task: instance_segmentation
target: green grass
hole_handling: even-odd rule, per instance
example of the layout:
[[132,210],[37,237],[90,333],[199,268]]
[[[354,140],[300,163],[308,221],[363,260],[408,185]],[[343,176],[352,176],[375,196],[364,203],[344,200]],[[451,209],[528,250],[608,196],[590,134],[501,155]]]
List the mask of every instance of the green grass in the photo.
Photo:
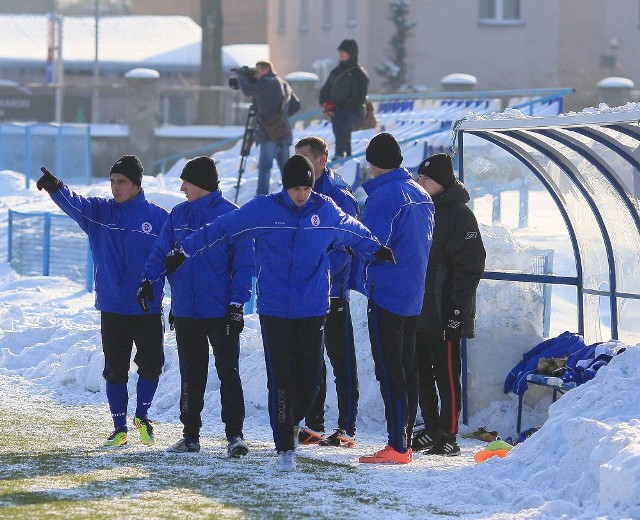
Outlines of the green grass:
[[250,441],[251,453],[240,461],[226,457],[226,441],[221,438],[203,438],[203,451],[198,454],[165,454],[164,449],[180,435],[181,425],[155,423],[158,445],[150,448],[141,444],[134,428],[129,431],[129,447],[107,449],[100,446],[108,434],[109,415],[105,406],[61,406],[43,396],[0,396],[0,519],[45,518],[83,519],[93,517],[159,519],[164,518],[194,519],[199,518],[267,518],[271,519],[308,518],[379,518],[383,511],[414,517],[428,512],[433,515],[456,516],[455,513],[413,506],[413,514],[395,491],[393,477],[380,472],[380,478],[389,480],[388,489],[368,485],[372,476],[351,465],[302,456],[298,457],[298,473],[282,475],[275,470],[275,454],[270,440]]

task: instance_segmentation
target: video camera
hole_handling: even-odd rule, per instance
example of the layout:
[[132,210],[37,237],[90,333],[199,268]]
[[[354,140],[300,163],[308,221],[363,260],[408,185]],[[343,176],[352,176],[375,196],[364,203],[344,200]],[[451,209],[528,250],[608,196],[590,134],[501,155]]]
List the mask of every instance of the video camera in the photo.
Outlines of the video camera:
[[251,83],[255,82],[254,75],[257,69],[253,67],[243,66],[239,68],[232,68],[231,71],[233,73],[229,78],[228,83],[231,88],[236,90],[239,89],[239,85],[238,78],[239,75],[245,76]]

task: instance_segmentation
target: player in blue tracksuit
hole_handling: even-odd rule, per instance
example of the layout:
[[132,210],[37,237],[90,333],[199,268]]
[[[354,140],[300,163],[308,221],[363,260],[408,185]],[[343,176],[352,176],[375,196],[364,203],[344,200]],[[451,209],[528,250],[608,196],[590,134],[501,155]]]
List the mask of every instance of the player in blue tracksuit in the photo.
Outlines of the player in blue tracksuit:
[[[199,452],[199,436],[208,373],[209,343],[212,347],[218,376],[220,380],[221,414],[228,443],[228,456],[237,457],[245,455],[249,450],[243,439],[243,424],[245,416],[244,398],[239,371],[239,337],[243,327],[243,305],[251,296],[252,277],[255,273],[253,246],[251,239],[232,243],[222,241],[202,254],[189,258],[183,268],[168,277],[171,288],[171,311],[175,327],[181,379],[180,419],[183,424],[183,438],[166,450],[174,453]],[[164,262],[167,254],[197,229],[236,209],[236,205],[224,198],[218,186],[218,174],[214,161],[208,157],[198,157],[187,162],[181,174],[183,182],[181,188],[188,200],[173,208],[165,225],[162,229],[143,272],[138,296],[140,305],[146,309],[152,281],[165,278]]]
[[325,318],[329,308],[329,269],[328,250],[335,247],[346,246],[367,259],[394,260],[391,250],[381,246],[367,228],[341,211],[329,198],[312,192],[313,180],[313,165],[301,155],[294,155],[285,164],[283,174],[283,190],[267,196],[258,196],[236,211],[219,217],[214,223],[205,226],[183,241],[181,250],[167,257],[166,266],[171,273],[188,257],[196,255],[224,240],[234,241],[249,238],[255,239],[257,283],[257,312],[260,317],[269,393],[269,412],[275,445],[278,452],[278,470],[295,471],[294,439],[297,434],[297,427],[317,394],[322,376],[322,343]]
[[368,327],[376,375],[384,401],[389,444],[382,450],[370,456],[360,457],[360,463],[407,463],[412,461],[411,435],[417,411],[418,391],[418,378],[415,349],[417,322],[422,307],[427,263],[432,240],[434,220],[434,205],[429,195],[412,180],[409,171],[399,167],[403,160],[398,142],[391,134],[381,133],[374,137],[367,146],[366,157],[371,166],[372,179],[362,185],[368,196],[361,220],[383,243],[394,251],[397,264],[372,263],[364,267],[364,290],[369,299],[368,308]]
[[[349,280],[351,269],[351,255],[342,248],[336,248],[329,253],[331,282],[330,295],[330,309],[326,319],[324,340],[324,344],[333,369],[336,387],[338,410],[338,428],[328,437],[324,439],[324,410],[326,394],[326,366],[323,371],[322,385],[314,402],[305,417],[305,427],[300,431],[299,440],[304,444],[318,443],[323,446],[335,446],[354,447],[359,393],[354,336],[349,304]],[[319,137],[311,136],[299,140],[295,148],[296,153],[307,157],[314,167],[314,191],[330,197],[346,214],[355,217],[358,211],[358,202],[352,194],[350,186],[333,170],[326,166],[329,150],[328,143]]]
[[167,211],[147,200],[141,187],[143,168],[138,157],[126,154],[116,161],[110,171],[112,198],[90,197],[86,198],[73,192],[47,170],[37,183],[38,190],[45,189],[57,205],[76,222],[88,236],[94,265],[95,293],[95,306],[101,313],[101,333],[105,362],[103,374],[106,381],[106,392],[114,424],[114,431],[105,442],[105,446],[120,446],[127,443],[127,427],[126,422],[128,398],[127,382],[133,343],[137,347],[134,361],[138,366],[137,399],[134,424],[139,430],[142,442],[149,445],[154,443],[153,428],[146,416],[156,390],[164,362],[162,307],[164,280],[158,280],[152,285],[153,301],[147,314],[136,305],[136,295],[141,274],[154,242],[167,218]]

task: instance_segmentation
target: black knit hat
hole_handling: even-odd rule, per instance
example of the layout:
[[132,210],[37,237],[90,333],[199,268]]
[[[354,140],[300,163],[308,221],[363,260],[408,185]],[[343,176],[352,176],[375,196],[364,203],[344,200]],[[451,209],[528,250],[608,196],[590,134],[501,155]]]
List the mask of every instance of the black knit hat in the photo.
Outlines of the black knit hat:
[[373,137],[368,144],[366,151],[366,160],[371,164],[382,169],[394,169],[400,167],[403,160],[401,153],[400,147],[394,136],[389,133],[383,132]]
[[143,167],[139,158],[134,155],[124,155],[115,162],[110,171],[110,175],[114,173],[122,174],[138,186],[141,186],[143,171]]
[[442,153],[429,156],[418,166],[418,175],[423,175],[433,180],[444,188],[447,188],[457,180],[454,174],[453,161],[450,155]]
[[355,39],[344,39],[340,44],[337,49],[339,51],[341,50],[348,53],[352,58],[357,56],[358,50],[358,45]]
[[200,156],[188,161],[184,167],[180,176],[181,179],[190,183],[207,191],[212,192],[217,190],[219,184],[217,168],[214,161],[210,157]]
[[303,186],[313,187],[314,183],[314,179],[313,166],[307,158],[297,154],[290,157],[283,166],[282,181],[283,187],[286,189]]

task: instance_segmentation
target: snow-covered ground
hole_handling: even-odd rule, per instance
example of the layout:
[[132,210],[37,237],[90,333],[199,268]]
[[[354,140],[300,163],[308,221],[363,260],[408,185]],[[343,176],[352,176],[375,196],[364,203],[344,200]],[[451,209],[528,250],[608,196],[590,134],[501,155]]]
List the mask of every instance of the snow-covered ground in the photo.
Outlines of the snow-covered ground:
[[[544,426],[529,439],[512,450],[505,459],[491,459],[477,466],[472,456],[484,446],[480,441],[461,439],[462,456],[450,459],[417,455],[413,464],[400,467],[357,466],[357,457],[385,444],[384,414],[367,339],[365,298],[354,294],[352,307],[358,353],[361,399],[357,448],[349,450],[300,447],[301,456],[328,462],[333,474],[356,470],[339,477],[334,486],[352,487],[357,494],[378,497],[375,504],[348,511],[348,517],[436,518],[442,510],[468,518],[640,518],[640,347],[632,346],[599,371],[595,379],[571,391],[550,406],[547,422],[548,397],[543,398],[534,409],[525,409],[527,426]],[[98,312],[93,308],[93,297],[81,285],[60,277],[27,277],[16,274],[5,261],[0,264],[0,392],[3,404],[19,410],[29,406],[79,406],[96,405],[99,411],[89,426],[98,440],[109,434],[111,426],[101,372],[103,361],[100,341]],[[247,411],[245,435],[253,449],[246,461],[270,448],[271,436],[268,420],[264,363],[257,316],[249,315],[243,332],[240,365]],[[165,338],[166,365],[150,415],[159,424],[158,451],[175,441],[178,434],[179,375],[174,333],[167,331]],[[23,174],[0,171],[0,251],[7,251],[7,209],[22,211],[57,211],[47,195],[34,189],[25,190]],[[482,425],[505,436],[514,434],[516,398],[504,395],[473,415],[460,432],[469,433]],[[223,430],[220,420],[219,384],[211,361],[203,418],[203,446],[222,451]],[[147,196],[168,209],[184,199],[176,173],[169,172],[165,177],[145,177],[143,183]],[[327,493],[323,500],[300,492],[300,500],[309,500],[307,516],[312,517],[322,501],[322,515],[345,516],[344,505]],[[71,186],[84,195],[110,196],[108,181],[102,181],[89,186]],[[273,478],[273,459],[252,467],[253,477],[259,483]],[[329,372],[327,429],[336,425],[336,402]],[[278,477],[284,487],[298,489],[301,472],[315,472],[319,469],[303,465],[299,474]],[[233,193],[234,177],[222,179],[223,193]],[[245,201],[256,187],[249,173]],[[404,514],[391,506],[399,500],[407,503]],[[225,472],[243,472],[235,465],[221,466]],[[129,386],[133,395],[136,377],[133,365]],[[399,494],[386,501],[378,499],[388,491]],[[490,324],[493,318],[487,312],[481,324]],[[498,292],[487,291],[484,298],[497,298]],[[495,376],[503,380],[507,372]]]

